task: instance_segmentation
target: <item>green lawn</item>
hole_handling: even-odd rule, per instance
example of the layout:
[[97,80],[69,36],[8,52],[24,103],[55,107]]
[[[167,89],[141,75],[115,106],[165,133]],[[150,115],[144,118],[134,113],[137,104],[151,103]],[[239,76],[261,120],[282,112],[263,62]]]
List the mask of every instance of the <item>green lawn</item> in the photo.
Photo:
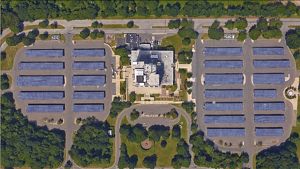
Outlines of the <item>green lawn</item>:
[[[160,146],[160,142],[155,142],[151,149],[147,150],[143,150],[140,145],[141,144],[129,142],[127,138],[123,135],[121,135],[121,139],[123,144],[124,142],[127,146],[128,154],[130,156],[134,154],[138,155],[138,159],[137,168],[141,168],[143,167],[142,163],[144,158],[153,154],[156,154],[158,158],[157,159],[157,167],[170,167],[171,165],[171,161],[173,157],[176,153],[176,148],[178,141],[179,140],[173,139],[172,140],[171,136],[165,141],[167,141],[167,145],[164,149]],[[186,139],[188,138],[187,131],[187,123],[184,117],[180,117],[179,125],[180,123],[182,127],[181,130],[181,135]],[[122,123],[124,124],[129,123],[123,119]]]
[[57,28],[51,28],[50,23],[47,27],[43,28],[38,25],[29,25],[24,27],[24,30],[28,30],[36,28],[41,29],[64,29],[65,27],[61,25],[57,25]]
[[24,47],[23,43],[19,43],[18,45],[14,46],[10,46],[6,47],[5,51],[6,53],[6,57],[1,63],[1,70],[8,70],[12,69],[14,60],[14,58],[17,52],[20,48]]
[[[297,132],[300,136],[300,121],[299,123],[297,119],[297,123],[296,125],[292,130],[293,132]],[[297,152],[298,158],[300,161],[300,141],[299,139],[296,143],[297,147]],[[300,116],[300,97],[298,97],[298,101],[297,112],[297,116]]]
[[[101,27],[104,28],[128,28],[127,25],[128,24],[105,24]],[[134,25],[133,28],[140,28],[136,25]]]
[[105,38],[99,38],[97,37],[96,39],[92,39],[89,35],[86,39],[84,39],[78,34],[75,34],[72,39],[75,40],[102,40]]
[[182,44],[182,40],[180,36],[177,34],[175,35],[169,36],[163,39],[161,45],[161,46],[165,47],[169,46],[173,46],[175,50],[175,53],[177,53],[181,50],[191,50],[193,43],[194,45],[195,40],[192,39],[190,45],[186,46]]

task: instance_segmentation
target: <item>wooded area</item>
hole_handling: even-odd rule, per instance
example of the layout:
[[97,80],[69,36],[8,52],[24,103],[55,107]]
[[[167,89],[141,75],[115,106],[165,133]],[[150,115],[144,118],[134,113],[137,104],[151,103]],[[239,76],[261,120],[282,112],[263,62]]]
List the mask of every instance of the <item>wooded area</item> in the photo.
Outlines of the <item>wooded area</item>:
[[143,18],[151,16],[160,17],[165,16],[174,17],[178,16],[199,17],[218,17],[226,15],[231,16],[256,16],[273,17],[277,16],[282,17],[282,16],[287,17],[294,15],[300,15],[300,10],[296,5],[290,2],[285,5],[280,2],[261,3],[257,1],[245,0],[242,5],[238,4],[225,6],[225,4],[220,2],[218,3],[212,3],[205,1],[188,1],[184,3],[174,2],[166,2],[157,0],[147,1],[141,1],[137,0],[127,1],[116,0],[108,1],[77,1],[79,0],[61,1],[35,0],[25,1],[14,1],[5,0],[1,2],[2,15],[1,16],[1,30],[9,27],[13,30],[19,30],[19,27],[22,27],[21,21],[33,21],[39,19],[55,19],[60,18],[69,20],[82,19],[94,19],[98,17],[104,18],[109,17],[120,17],[124,18],[135,17]]
[[20,110],[16,110],[14,101],[12,93],[8,93],[2,94],[1,99],[1,167],[27,167],[36,169],[39,168],[57,168],[62,165],[64,158],[65,135],[64,131],[56,129],[50,130],[46,127],[38,127],[35,123],[28,121],[27,117],[23,116]]

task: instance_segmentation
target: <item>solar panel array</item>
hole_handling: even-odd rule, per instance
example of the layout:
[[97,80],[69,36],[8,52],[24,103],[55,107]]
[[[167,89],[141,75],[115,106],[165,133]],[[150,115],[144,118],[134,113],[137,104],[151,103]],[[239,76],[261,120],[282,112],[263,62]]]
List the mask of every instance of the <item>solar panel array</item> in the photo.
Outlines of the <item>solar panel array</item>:
[[205,75],[205,84],[242,84],[243,82],[243,75],[239,73],[208,73],[206,74]]
[[269,127],[271,128],[256,128],[255,131],[256,136],[263,137],[263,136],[267,136],[271,137],[269,136],[273,137],[271,136],[275,137],[282,136],[284,132],[283,128],[279,127],[280,128],[273,128]]
[[280,111],[285,111],[285,103],[283,102],[254,102],[254,110],[257,111],[277,111],[275,110]]
[[21,91],[18,96],[19,96],[20,99],[25,100],[41,100],[58,99],[63,99],[65,96],[64,91]]
[[285,121],[285,116],[282,114],[274,114],[270,115],[262,114],[256,114],[254,118],[255,123],[284,123]]
[[72,82],[73,86],[101,86],[105,84],[106,79],[105,75],[74,75],[72,78]]
[[276,89],[255,89],[254,92],[254,97],[257,98],[275,98],[277,97],[277,93]]
[[243,52],[241,47],[206,47],[204,50],[205,57],[206,56],[225,56],[223,57],[228,56],[242,56]]
[[22,62],[18,64],[18,66],[19,70],[63,70],[64,68],[64,62]]
[[207,128],[207,135],[210,137],[241,137],[245,136],[245,129],[243,128]]
[[105,62],[101,61],[93,61],[95,62],[89,61],[75,61],[73,64],[73,69],[76,70],[103,70],[105,67]]
[[256,73],[254,74],[253,75],[253,83],[256,84],[283,84],[285,81],[284,73]]
[[241,102],[214,102],[216,103],[210,102],[206,102],[204,106],[206,111],[242,111],[243,109],[243,103]]
[[289,68],[290,66],[290,61],[285,59],[286,60],[254,60],[253,62],[253,66],[256,68]]
[[204,123],[243,123],[245,122],[245,118],[244,115],[205,115],[204,118]]
[[105,56],[105,49],[96,48],[94,49],[74,49],[72,52],[72,56],[75,57],[101,57]]
[[243,61],[239,60],[205,60],[204,62],[205,68],[242,68],[243,66]]
[[242,98],[243,96],[243,90],[241,89],[206,89],[205,92],[205,97],[208,98]]
[[74,104],[73,107],[73,111],[78,113],[83,112],[102,112],[104,109],[104,104]]
[[274,55],[272,56],[280,55],[284,55],[284,48],[282,47],[253,47],[253,54],[256,55]]
[[28,49],[25,51],[25,55],[29,57],[63,57],[64,55],[64,49]]
[[86,100],[93,99],[104,99],[105,95],[105,91],[74,91],[73,95],[73,99],[88,99]]
[[27,112],[30,113],[60,113],[64,112],[65,108],[65,105],[63,104],[29,104],[27,107]]
[[64,76],[62,75],[22,75],[18,77],[17,78],[17,86],[63,86],[64,84]]

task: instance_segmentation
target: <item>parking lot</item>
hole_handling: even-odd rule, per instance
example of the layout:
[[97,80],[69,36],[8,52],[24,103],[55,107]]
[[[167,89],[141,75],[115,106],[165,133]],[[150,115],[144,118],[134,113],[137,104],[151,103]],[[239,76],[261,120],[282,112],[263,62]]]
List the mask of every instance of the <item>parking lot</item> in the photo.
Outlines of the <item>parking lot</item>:
[[64,119],[63,127],[69,128],[76,118],[85,118],[89,116],[94,116],[102,121],[109,115],[110,105],[112,98],[112,68],[112,53],[110,47],[101,41],[86,41],[72,42],[72,38],[70,34],[66,39],[65,43],[58,41],[38,41],[32,46],[23,48],[18,52],[14,63],[13,78],[13,89],[15,96],[17,108],[21,108],[23,113],[28,116],[30,120],[37,120],[38,123],[42,123],[47,119],[54,119],[54,122],[60,119]]
[[243,43],[232,40],[226,40],[218,41],[208,40],[206,41],[198,41],[195,55],[196,59],[193,60],[193,75],[197,78],[196,87],[193,92],[197,103],[198,122],[207,137],[212,140],[218,145],[225,150],[241,151],[256,152],[269,146],[278,144],[284,141],[289,137],[292,126],[295,122],[296,116],[291,102],[285,99],[284,91],[287,87],[292,85],[296,77],[296,69],[293,57],[284,43],[273,40],[259,40],[254,43],[249,40]]

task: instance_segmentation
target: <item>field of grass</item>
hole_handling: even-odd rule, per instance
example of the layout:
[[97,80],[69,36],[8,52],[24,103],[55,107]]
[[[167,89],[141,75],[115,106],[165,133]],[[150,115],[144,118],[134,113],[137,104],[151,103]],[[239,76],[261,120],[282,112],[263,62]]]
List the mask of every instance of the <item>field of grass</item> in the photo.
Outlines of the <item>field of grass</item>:
[[6,57],[1,63],[1,70],[8,70],[12,69],[14,61],[15,56],[17,52],[20,48],[24,47],[23,43],[20,43],[16,46],[10,46],[6,47],[5,51],[6,53]]
[[156,29],[154,28],[160,29],[158,28],[163,29],[164,28],[168,29],[168,26],[152,26],[152,28],[153,28]]
[[38,25],[28,25],[24,27],[24,30],[28,30],[36,28],[41,29],[64,29],[65,27],[61,25],[57,25],[57,28],[51,28],[51,27],[49,24],[47,27],[43,28]]
[[[300,136],[300,123],[297,119],[297,123],[296,125],[292,130],[293,132],[297,132]],[[299,139],[296,143],[297,147],[297,154],[299,161],[300,159],[300,141]],[[297,117],[300,116],[300,97],[298,97],[298,101],[297,112]]]
[[6,38],[11,36],[15,33],[11,32],[9,33],[0,40],[0,45],[2,45],[6,40]]
[[91,37],[90,36],[85,39],[81,38],[79,34],[76,34],[73,36],[73,40],[103,40],[105,38],[101,38],[91,39]]
[[186,46],[182,44],[182,40],[180,36],[177,34],[175,35],[169,36],[163,39],[161,45],[161,46],[165,47],[172,46],[174,47],[175,53],[177,53],[182,50],[191,50],[193,43],[194,45],[195,40],[192,39],[190,45]]
[[[129,156],[136,154],[138,158],[137,168],[142,168],[143,166],[142,162],[145,157],[154,154],[156,154],[158,158],[157,159],[157,167],[170,167],[171,165],[171,161],[173,157],[176,153],[176,148],[178,141],[179,140],[173,139],[172,140],[171,136],[166,140],[168,145],[164,148],[160,147],[160,143],[161,139],[159,142],[155,142],[151,149],[147,150],[143,150],[140,145],[141,144],[129,142],[127,138],[123,135],[121,135],[121,138],[122,142],[126,144]],[[185,140],[186,138],[187,140],[187,125],[186,120],[182,117],[181,116],[179,123],[182,127],[181,130],[181,134]],[[128,123],[126,121],[122,121],[123,125],[124,124]]]

